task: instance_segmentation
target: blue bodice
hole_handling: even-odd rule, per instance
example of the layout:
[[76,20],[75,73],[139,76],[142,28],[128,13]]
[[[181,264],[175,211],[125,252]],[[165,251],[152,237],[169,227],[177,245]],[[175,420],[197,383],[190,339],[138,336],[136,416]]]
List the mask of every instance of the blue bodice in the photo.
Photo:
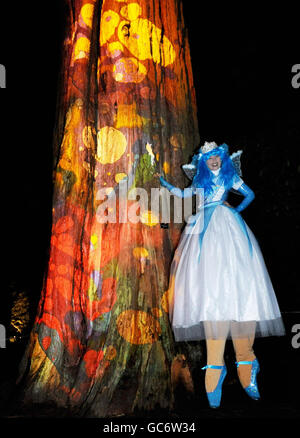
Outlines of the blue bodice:
[[[240,193],[244,196],[243,201],[234,209],[236,212],[240,212],[246,208],[253,200],[255,196],[254,193],[244,182],[236,173],[231,187],[226,189],[219,176],[219,171],[213,171],[214,175],[213,180],[214,186],[212,191],[208,194],[204,194],[204,205],[216,202],[225,202],[228,196],[229,191],[231,188]],[[174,186],[166,181],[163,177],[160,177],[160,181],[163,186],[167,188],[170,192],[176,196],[183,198],[190,197],[197,193],[197,187],[192,185],[189,187],[183,190]]]

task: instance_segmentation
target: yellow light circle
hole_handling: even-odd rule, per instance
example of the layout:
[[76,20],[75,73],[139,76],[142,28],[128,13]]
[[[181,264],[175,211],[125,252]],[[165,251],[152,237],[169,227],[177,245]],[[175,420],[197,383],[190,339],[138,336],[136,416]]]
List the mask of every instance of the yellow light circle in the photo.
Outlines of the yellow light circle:
[[118,51],[122,52],[123,50],[123,45],[119,42],[113,42],[109,44],[108,45],[108,50],[111,55],[115,54],[113,53]]
[[[147,59],[153,59],[154,62],[166,66],[174,63],[176,57],[176,53],[172,43],[162,32],[162,31],[149,20],[141,18],[137,18],[129,23],[125,20],[121,21],[118,27],[118,34],[119,40],[138,60],[143,61]],[[128,26],[130,23],[130,32],[128,35]]]
[[159,223],[159,219],[158,218],[152,211],[149,210],[144,212],[141,215],[141,222],[146,225],[149,226],[155,226]]
[[143,258],[141,257],[145,258],[149,256],[148,250],[146,248],[142,247],[135,247],[133,250],[133,255],[136,259]]
[[124,153],[127,147],[127,140],[122,132],[112,127],[106,126],[98,130],[97,137],[97,153],[96,158],[101,164],[114,163],[120,159]]
[[105,44],[113,35],[117,26],[119,23],[120,19],[119,15],[115,12],[111,10],[108,10],[103,13],[101,20],[100,29],[101,29],[100,36],[100,44],[101,46]]
[[74,56],[75,60],[78,59],[85,57],[89,54],[90,48],[90,42],[88,38],[84,37],[80,37],[76,42],[74,50]]
[[122,7],[120,12],[122,16],[126,18],[131,21],[134,20],[136,20],[140,15],[142,11],[141,6],[137,3],[131,3],[126,6]]
[[95,234],[94,233],[91,237],[91,242],[94,247],[97,243],[98,241],[98,236]]
[[84,22],[88,27],[92,28],[93,13],[94,9],[94,5],[90,4],[86,4],[82,7],[81,11],[81,15]]
[[118,183],[123,180],[123,179],[127,177],[127,174],[125,173],[119,173],[115,175],[115,181]]

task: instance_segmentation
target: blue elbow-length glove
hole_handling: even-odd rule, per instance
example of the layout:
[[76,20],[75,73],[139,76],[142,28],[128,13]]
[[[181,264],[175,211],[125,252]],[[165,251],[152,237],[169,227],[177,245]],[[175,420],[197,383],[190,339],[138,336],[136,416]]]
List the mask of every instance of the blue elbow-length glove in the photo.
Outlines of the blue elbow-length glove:
[[178,197],[183,198],[191,197],[194,193],[194,189],[191,187],[184,189],[186,190],[181,190],[181,189],[176,187],[169,183],[161,176],[160,177],[160,181],[161,185],[165,187],[174,195]]
[[235,209],[235,211],[239,213],[242,211],[254,200],[255,196],[254,192],[244,183],[243,183],[237,191],[241,193],[244,197],[244,199]]

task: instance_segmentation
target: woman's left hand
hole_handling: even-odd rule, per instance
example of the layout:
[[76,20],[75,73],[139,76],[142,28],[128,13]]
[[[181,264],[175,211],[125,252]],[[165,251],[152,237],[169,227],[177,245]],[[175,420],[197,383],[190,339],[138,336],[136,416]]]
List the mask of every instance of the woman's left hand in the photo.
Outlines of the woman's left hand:
[[234,207],[230,205],[227,201],[224,201],[223,204],[230,208],[234,208]]

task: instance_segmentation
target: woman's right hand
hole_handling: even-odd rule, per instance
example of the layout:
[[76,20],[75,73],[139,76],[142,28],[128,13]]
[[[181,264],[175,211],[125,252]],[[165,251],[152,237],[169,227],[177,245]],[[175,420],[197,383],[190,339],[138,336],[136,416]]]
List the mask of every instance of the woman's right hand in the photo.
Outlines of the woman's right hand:
[[158,177],[161,185],[165,184],[163,183],[166,182],[163,177],[159,172],[158,172],[153,175],[157,177]]

